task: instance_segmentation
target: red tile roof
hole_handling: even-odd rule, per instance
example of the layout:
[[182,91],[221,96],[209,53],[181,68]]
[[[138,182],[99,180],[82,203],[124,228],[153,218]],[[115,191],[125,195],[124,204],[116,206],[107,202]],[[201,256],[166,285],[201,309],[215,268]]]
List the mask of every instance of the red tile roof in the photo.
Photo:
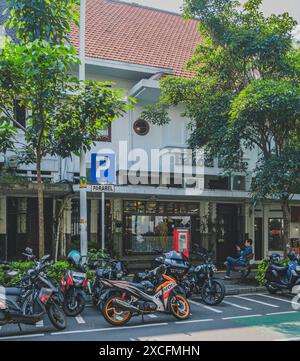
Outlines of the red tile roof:
[[[184,21],[180,15],[168,12],[113,0],[87,0],[86,39],[86,56],[99,59],[110,60],[162,68],[172,69],[174,75],[190,76],[192,74],[185,71],[184,67],[186,63],[192,55],[195,48],[200,40],[199,34],[197,30],[198,22],[195,20]],[[79,47],[79,30],[76,26],[71,33],[71,40],[74,46]]]

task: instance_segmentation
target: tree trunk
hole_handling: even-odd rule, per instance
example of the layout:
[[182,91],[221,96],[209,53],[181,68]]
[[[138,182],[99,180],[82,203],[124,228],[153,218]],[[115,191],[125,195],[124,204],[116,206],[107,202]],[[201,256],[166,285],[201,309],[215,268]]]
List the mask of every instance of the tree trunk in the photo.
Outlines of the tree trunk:
[[291,245],[290,244],[290,228],[291,216],[291,212],[289,202],[289,197],[285,197],[281,199],[281,206],[283,214],[283,222],[284,220],[283,229],[283,238],[285,255],[286,255]]
[[40,257],[44,256],[45,250],[45,245],[44,224],[44,185],[42,180],[41,169],[41,164],[42,158],[40,149],[36,149],[36,163],[37,177],[38,199],[38,211],[39,233],[39,257]]

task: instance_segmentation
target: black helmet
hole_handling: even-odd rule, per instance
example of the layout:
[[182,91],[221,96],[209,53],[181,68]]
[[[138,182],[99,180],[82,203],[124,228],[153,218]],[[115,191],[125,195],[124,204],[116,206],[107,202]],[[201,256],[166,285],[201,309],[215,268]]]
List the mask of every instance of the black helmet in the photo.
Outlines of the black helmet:
[[79,267],[81,263],[81,256],[79,252],[75,250],[73,250],[68,254],[67,259],[67,261],[72,265],[76,267]]
[[294,251],[293,251],[289,253],[288,257],[290,261],[294,261],[298,259],[298,254]]

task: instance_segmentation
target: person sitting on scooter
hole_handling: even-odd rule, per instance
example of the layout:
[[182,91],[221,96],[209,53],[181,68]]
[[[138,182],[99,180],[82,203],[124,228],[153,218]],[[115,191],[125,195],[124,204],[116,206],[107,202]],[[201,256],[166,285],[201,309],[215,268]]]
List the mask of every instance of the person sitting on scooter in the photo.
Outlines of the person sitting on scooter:
[[299,265],[298,261],[299,257],[297,253],[294,251],[293,251],[288,254],[289,261],[288,265],[287,276],[288,282],[290,282],[293,276],[293,275],[297,275],[296,270],[298,265]]
[[251,255],[253,252],[252,246],[253,242],[252,239],[247,239],[245,242],[245,246],[243,250],[242,251],[240,246],[236,246],[237,251],[239,252],[240,256],[239,258],[227,257],[225,264],[226,266],[226,276],[223,278],[226,280],[230,280],[230,273],[234,266],[246,266],[247,264],[247,256]]

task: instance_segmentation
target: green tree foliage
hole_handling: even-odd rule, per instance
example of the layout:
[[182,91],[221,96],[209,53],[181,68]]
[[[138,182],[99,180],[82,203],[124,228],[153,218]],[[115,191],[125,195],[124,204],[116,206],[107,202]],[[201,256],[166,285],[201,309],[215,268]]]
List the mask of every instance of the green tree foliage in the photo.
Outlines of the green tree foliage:
[[[75,49],[70,43],[68,37],[71,26],[78,24],[78,0],[62,0],[58,1],[42,0],[7,0],[9,16],[6,26],[16,28],[17,42],[6,41],[4,47],[0,52],[0,137],[2,151],[13,150],[20,156],[20,163],[36,163],[39,213],[39,256],[44,254],[44,206],[43,202],[44,192],[41,169],[42,160],[47,155],[69,157],[74,153],[78,155],[81,148],[88,150],[106,125],[122,115],[128,108],[127,102],[121,90],[113,89],[111,84],[96,82],[80,82],[75,78],[71,76],[72,72],[80,63]],[[27,124],[26,128],[19,124],[12,109],[16,99],[27,107]],[[12,123],[24,133],[26,144],[20,147],[15,137],[15,130],[11,128]]]
[[158,124],[168,123],[167,112],[161,112],[158,120],[158,109],[163,109],[180,104],[184,106],[184,115],[189,118],[191,131],[190,144],[193,148],[204,148],[210,156],[221,156],[224,160],[225,171],[248,171],[248,166],[243,160],[244,152],[256,149],[258,153],[257,166],[253,174],[254,180],[252,190],[254,200],[268,198],[280,200],[284,216],[284,242],[288,243],[290,215],[289,202],[299,184],[300,159],[299,154],[300,123],[299,119],[300,105],[300,50],[293,48],[292,31],[297,22],[286,13],[265,17],[260,10],[262,0],[248,0],[241,8],[236,0],[184,0],[184,17],[199,19],[199,29],[201,36],[201,41],[186,68],[195,73],[191,79],[181,78],[164,78],[161,82],[162,94],[160,103],[146,108],[142,116]]

